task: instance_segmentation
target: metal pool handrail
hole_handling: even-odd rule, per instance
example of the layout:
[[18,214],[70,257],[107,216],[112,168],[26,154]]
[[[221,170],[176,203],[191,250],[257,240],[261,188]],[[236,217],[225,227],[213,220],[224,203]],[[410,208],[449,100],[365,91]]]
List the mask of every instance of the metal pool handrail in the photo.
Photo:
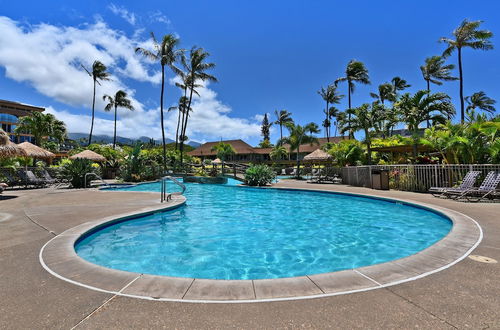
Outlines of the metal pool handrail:
[[87,188],[87,177],[91,175],[95,176],[98,179],[106,186],[109,187],[110,185],[105,181],[100,176],[95,173],[91,172],[87,173],[86,173],[84,177],[84,188]]
[[[176,179],[170,176],[165,176],[160,179],[161,187],[161,202],[168,201],[172,198],[172,195],[181,195],[185,192],[186,188],[185,185],[180,182]],[[166,187],[166,180],[170,180],[174,183],[180,187],[181,187],[182,191],[178,192],[174,192],[167,194]]]

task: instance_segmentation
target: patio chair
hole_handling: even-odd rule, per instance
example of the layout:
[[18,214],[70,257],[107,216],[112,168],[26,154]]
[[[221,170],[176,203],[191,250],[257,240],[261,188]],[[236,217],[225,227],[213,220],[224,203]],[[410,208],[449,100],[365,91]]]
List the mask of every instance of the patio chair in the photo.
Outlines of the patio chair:
[[459,200],[462,199],[466,199],[467,201],[471,201],[478,202],[487,197],[495,196],[498,192],[497,187],[500,183],[500,172],[490,171],[485,178],[482,183],[479,187],[475,187],[468,189],[461,193],[455,192],[450,194],[455,195],[455,199]]
[[0,182],[0,195],[8,186],[7,184],[2,182],[1,184]]
[[20,170],[18,173],[23,182],[27,185],[25,186],[41,187],[46,185],[45,181],[41,179],[36,177],[32,171],[28,170],[24,171],[25,170]]
[[463,192],[471,188],[473,188],[477,178],[482,171],[469,171],[464,177],[461,184],[457,188],[441,187],[432,187],[428,190],[433,196],[438,197],[447,197],[447,192]]
[[6,184],[11,187],[18,186],[21,184],[19,179],[12,175],[7,171],[2,171],[4,172],[0,173],[6,180]]
[[46,169],[44,169],[41,171],[41,175],[44,177],[41,179],[44,179],[46,183],[50,184],[54,184],[57,183],[57,180],[51,177],[51,176]]

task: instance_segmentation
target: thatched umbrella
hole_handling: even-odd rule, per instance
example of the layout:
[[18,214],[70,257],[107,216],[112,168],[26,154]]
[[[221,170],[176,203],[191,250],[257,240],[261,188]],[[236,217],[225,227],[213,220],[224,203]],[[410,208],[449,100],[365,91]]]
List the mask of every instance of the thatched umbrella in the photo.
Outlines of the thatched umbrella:
[[326,152],[320,149],[317,149],[304,157],[304,160],[309,161],[327,161],[332,159],[332,156]]
[[0,131],[0,158],[16,157],[21,156],[26,156],[26,152],[15,144],[11,142],[7,133],[5,133],[1,128]]
[[85,150],[81,152],[70,157],[70,159],[74,160],[75,159],[87,159],[96,162],[105,162],[106,160],[107,159],[103,156],[97,153],[90,150]]
[[51,159],[55,157],[55,154],[47,150],[37,146],[29,142],[24,142],[19,144],[18,143],[18,147],[24,150],[26,154],[25,156],[40,159]]

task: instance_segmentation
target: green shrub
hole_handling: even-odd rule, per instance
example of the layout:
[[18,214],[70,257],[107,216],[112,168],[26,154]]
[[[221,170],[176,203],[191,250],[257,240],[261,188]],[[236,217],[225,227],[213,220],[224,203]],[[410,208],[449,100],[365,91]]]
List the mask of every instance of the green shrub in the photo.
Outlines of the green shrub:
[[275,178],[275,173],[269,166],[265,165],[252,165],[246,170],[245,175],[245,183],[250,186],[264,186],[272,183]]
[[[61,174],[65,179],[69,180],[74,188],[83,188],[87,186],[84,181],[86,173],[96,173],[96,169],[93,165],[92,161],[85,159],[76,159],[72,161],[65,164],[62,168]],[[88,177],[87,180],[88,181],[96,178],[94,177]]]

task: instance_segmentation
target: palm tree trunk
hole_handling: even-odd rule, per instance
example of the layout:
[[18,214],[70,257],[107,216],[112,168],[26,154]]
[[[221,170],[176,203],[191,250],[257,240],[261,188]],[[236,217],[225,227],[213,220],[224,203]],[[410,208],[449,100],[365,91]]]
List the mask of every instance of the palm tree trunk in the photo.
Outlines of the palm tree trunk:
[[299,178],[300,176],[300,168],[299,151],[299,147],[297,148],[296,157],[296,162],[297,166],[296,177]]
[[[179,129],[181,121],[181,105],[179,102],[179,107],[178,112],[179,110],[178,116],[176,132],[176,139],[175,146],[175,150],[178,150],[179,136]],[[187,94],[187,86],[185,86],[184,91],[184,98],[183,103]],[[183,127],[184,119],[184,113],[185,109],[183,109],[182,114],[182,125]],[[181,133],[182,131],[182,126],[181,128]]]
[[464,102],[463,89],[463,78],[462,59],[461,49],[460,47],[457,49],[458,53],[459,75],[460,91],[460,95],[461,115],[461,122],[463,125],[465,118]]
[[365,137],[367,149],[367,161],[368,165],[371,165],[371,142],[369,138],[369,131],[367,130],[365,130]]
[[114,120],[114,132],[113,145],[113,149],[115,149],[116,143],[116,139],[117,133],[116,135],[117,119],[117,106],[115,101],[115,105]]
[[[348,110],[352,109],[351,108],[351,83],[349,79],[348,81]],[[354,135],[351,128],[349,131],[349,138],[353,138],[354,136]],[[348,116],[348,120],[350,123],[351,119],[351,115],[350,110]]]
[[87,146],[91,145],[92,137],[94,123],[95,105],[96,86],[96,80],[94,77],[93,94],[92,113],[91,123],[91,127],[90,131],[89,138]]
[[[327,124],[329,119],[328,109],[329,103],[330,102],[326,101],[326,112],[325,110],[326,120],[328,121],[324,122]],[[326,125],[325,128],[325,133],[327,140],[327,142],[329,142],[329,138],[328,125]]]
[[194,87],[194,79],[192,79],[193,81],[191,85],[189,99],[187,107],[185,110],[185,114],[182,115],[185,116],[185,120],[182,127],[181,132],[180,151],[180,157],[181,167],[183,164],[183,157],[184,143],[188,120],[189,116],[189,112],[191,107],[192,100]]
[[166,150],[164,124],[163,100],[164,98],[164,65],[162,65],[162,77],[161,88],[160,107],[161,123],[162,137],[163,157],[163,170],[164,172],[163,175],[166,171]]
[[[427,83],[427,87],[428,97],[430,94],[430,80],[427,79],[426,81]],[[431,127],[430,126],[430,122],[428,118],[427,120],[427,128]]]
[[279,126],[280,124],[280,142],[283,138],[282,129],[282,125],[281,120]]

